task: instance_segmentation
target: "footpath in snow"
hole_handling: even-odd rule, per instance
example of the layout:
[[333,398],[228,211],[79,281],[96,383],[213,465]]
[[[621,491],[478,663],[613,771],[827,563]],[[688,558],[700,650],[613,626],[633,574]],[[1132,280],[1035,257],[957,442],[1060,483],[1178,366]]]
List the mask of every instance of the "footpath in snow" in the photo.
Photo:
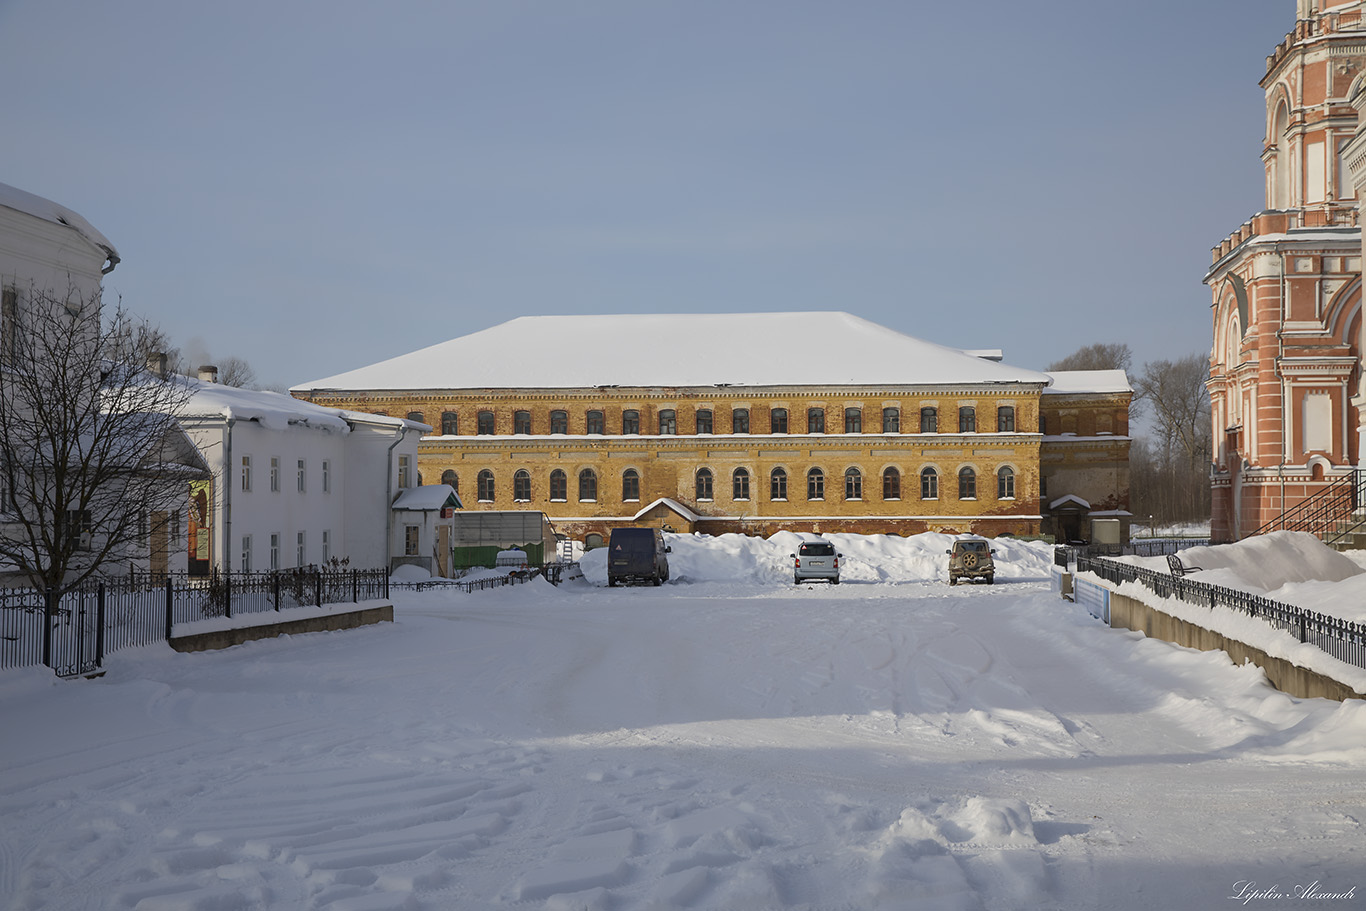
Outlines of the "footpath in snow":
[[946,535],[872,539],[837,535],[845,584],[792,586],[786,539],[672,537],[673,581],[660,587],[607,588],[601,555],[587,555],[584,581],[555,588],[541,582],[473,594],[397,592],[395,624],[256,642],[220,652],[177,654],[162,646],[115,653],[102,679],[64,683],[35,670],[0,675],[0,908],[123,911],[522,909],[621,911],[771,909],[1197,909],[1268,906],[1257,890],[1312,897],[1319,908],[1365,907],[1366,704],[1293,699],[1270,688],[1256,668],[1104,627],[1048,589],[1049,548],[998,539],[996,586],[945,584]]

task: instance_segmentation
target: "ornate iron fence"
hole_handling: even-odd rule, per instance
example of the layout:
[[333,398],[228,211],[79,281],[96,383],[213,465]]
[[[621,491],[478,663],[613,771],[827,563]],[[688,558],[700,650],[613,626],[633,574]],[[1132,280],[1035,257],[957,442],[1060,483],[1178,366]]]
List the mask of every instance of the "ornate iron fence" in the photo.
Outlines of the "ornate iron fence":
[[1161,597],[1175,598],[1184,602],[1211,607],[1224,607],[1258,618],[1339,659],[1359,667],[1366,667],[1366,624],[1352,622],[1273,600],[1244,591],[1204,583],[1187,576],[1179,576],[1100,557],[1079,556],[1076,562],[1077,572],[1091,572],[1116,586],[1125,582],[1137,582]]
[[104,580],[63,593],[21,589],[0,589],[0,668],[46,665],[62,677],[91,673],[101,668],[105,655],[122,648],[169,640],[176,625],[207,619],[309,606],[388,598],[389,575],[385,570],[326,570],[312,567],[273,573],[227,574],[202,578],[174,575],[133,574]]

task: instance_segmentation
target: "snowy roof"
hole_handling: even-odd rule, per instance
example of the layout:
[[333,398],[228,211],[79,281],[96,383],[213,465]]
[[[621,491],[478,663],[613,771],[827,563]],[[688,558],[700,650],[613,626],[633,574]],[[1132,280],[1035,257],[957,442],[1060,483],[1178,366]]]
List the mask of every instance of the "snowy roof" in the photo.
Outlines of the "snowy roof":
[[1052,384],[1045,391],[1051,394],[1107,393],[1124,393],[1133,391],[1124,370],[1079,370],[1077,371],[1057,371],[1046,373],[1052,380]]
[[533,316],[520,318],[365,367],[295,386],[295,390],[647,387],[818,385],[1047,384],[1043,373],[1003,365],[957,349],[920,340],[844,312],[777,312],[772,313]]
[[188,400],[177,410],[181,418],[205,417],[252,421],[270,429],[284,430],[293,425],[303,425],[332,432],[345,433],[350,430],[350,420],[363,417],[366,421],[420,429],[427,426],[406,419],[367,414],[362,415],[344,410],[320,406],[280,393],[235,387],[183,377],[183,381],[190,390]]
[[391,508],[397,510],[422,511],[435,511],[449,506],[458,508],[463,506],[453,488],[447,484],[434,484],[405,489],[395,500]]
[[1084,509],[1090,509],[1090,503],[1080,497],[1070,494],[1049,503],[1049,510],[1056,510],[1061,507],[1071,505],[1078,506]]
[[119,263],[120,258],[112,243],[79,214],[54,202],[0,182],[0,205],[57,224],[71,228],[97,248],[104,251],[111,264]]
[[633,522],[639,520],[656,507],[662,505],[678,514],[686,520],[694,522],[699,521],[702,517],[683,504],[672,498],[664,497],[655,500],[640,510],[632,518]]

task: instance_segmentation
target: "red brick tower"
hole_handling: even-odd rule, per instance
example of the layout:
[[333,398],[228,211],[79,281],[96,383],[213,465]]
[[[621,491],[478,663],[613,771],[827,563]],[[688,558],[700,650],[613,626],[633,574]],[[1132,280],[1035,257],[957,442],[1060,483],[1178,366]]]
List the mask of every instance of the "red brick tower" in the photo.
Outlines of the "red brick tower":
[[1354,81],[1366,62],[1366,19],[1356,0],[1299,0],[1296,26],[1268,58],[1265,78],[1266,128],[1262,156],[1266,170],[1266,208],[1213,250],[1213,266],[1204,279],[1212,291],[1213,333],[1209,387],[1212,423],[1212,536],[1217,540],[1238,540],[1352,469],[1359,459],[1359,412],[1353,401],[1360,385],[1362,240],[1357,217],[1357,199],[1345,157],[1359,120],[1349,99]]

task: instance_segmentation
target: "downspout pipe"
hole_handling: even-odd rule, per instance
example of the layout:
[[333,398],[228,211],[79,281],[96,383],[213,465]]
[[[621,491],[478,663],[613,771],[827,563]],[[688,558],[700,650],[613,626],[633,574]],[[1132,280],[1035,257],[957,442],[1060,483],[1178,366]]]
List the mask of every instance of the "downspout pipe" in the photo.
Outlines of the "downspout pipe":
[[393,451],[406,436],[406,425],[399,425],[395,440],[388,448],[386,455],[385,539],[383,558],[385,562],[386,572],[392,567],[392,504],[394,500],[393,485]]
[[226,426],[225,451],[225,466],[223,482],[223,565],[222,570],[225,574],[231,572],[231,499],[233,470],[232,451],[232,430],[236,421],[236,417],[229,417]]

